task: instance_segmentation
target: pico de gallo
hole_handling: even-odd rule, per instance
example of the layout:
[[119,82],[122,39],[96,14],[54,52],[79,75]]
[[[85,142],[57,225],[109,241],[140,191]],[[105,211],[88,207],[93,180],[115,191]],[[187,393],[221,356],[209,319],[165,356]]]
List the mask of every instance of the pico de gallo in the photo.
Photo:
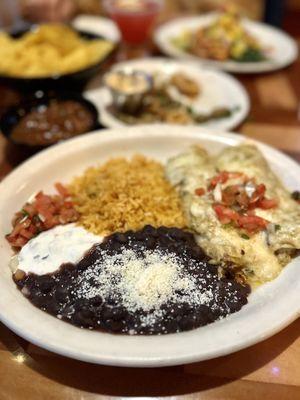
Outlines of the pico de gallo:
[[[199,196],[207,194],[211,196],[212,200],[212,206],[221,224],[230,224],[242,230],[250,235],[254,234],[267,228],[269,221],[255,214],[255,209],[259,208],[266,210],[276,208],[279,203],[277,199],[270,199],[265,196],[266,188],[265,184],[257,184],[254,178],[249,178],[246,174],[239,172],[234,172],[222,171],[208,181],[207,188],[197,188],[194,193]],[[236,179],[238,183],[232,184],[224,186],[231,179]]]
[[16,248],[21,248],[31,239],[43,231],[48,230],[58,225],[62,225],[77,221],[80,216],[74,207],[67,189],[60,183],[56,183],[55,187],[58,193],[54,195],[49,195],[45,194],[41,191],[36,194],[33,201],[25,203],[21,210],[16,213],[12,221],[13,231],[6,236],[6,238],[11,245]]

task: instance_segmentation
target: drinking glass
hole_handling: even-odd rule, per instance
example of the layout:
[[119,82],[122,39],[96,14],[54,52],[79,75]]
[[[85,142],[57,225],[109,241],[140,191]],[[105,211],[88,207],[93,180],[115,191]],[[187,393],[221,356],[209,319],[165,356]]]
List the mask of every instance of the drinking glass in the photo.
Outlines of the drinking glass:
[[127,47],[136,48],[143,45],[147,40],[156,18],[162,9],[163,4],[163,0],[104,0],[103,4],[105,9],[118,26],[122,36],[123,41]]

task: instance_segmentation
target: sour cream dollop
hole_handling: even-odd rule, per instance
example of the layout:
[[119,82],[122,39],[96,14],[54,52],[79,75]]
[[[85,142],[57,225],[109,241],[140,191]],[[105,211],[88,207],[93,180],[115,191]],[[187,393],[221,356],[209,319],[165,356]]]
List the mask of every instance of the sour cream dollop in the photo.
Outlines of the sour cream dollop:
[[30,240],[21,250],[17,257],[17,268],[23,271],[27,274],[32,273],[39,275],[55,272],[63,263],[77,263],[94,244],[102,242],[103,238],[95,235],[74,224],[68,224],[66,225],[61,225],[47,231],[41,233],[36,237]]

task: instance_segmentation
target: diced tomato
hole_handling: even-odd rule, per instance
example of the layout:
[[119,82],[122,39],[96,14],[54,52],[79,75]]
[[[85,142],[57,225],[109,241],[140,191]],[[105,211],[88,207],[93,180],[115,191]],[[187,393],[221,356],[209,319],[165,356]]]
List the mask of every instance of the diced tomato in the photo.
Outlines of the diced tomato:
[[265,229],[267,226],[269,222],[266,220],[258,216],[250,215],[240,215],[237,222],[239,227],[246,230],[249,233],[255,233]]
[[[44,221],[44,225],[46,229],[50,229],[60,224],[59,215],[55,215],[51,216]],[[69,222],[70,221],[66,221],[65,223]]]
[[220,184],[227,183],[228,179],[232,179],[242,177],[246,178],[245,174],[244,174],[241,172],[235,172],[221,171],[221,172],[210,180],[209,189],[212,190],[218,183],[222,183]]
[[263,184],[259,184],[258,186],[257,184],[256,192],[260,195],[264,195],[266,190],[266,186]]
[[48,209],[43,206],[38,206],[40,207],[37,207],[39,213],[43,219],[47,220],[51,219],[54,213],[54,212]]
[[51,196],[47,195],[45,195],[42,191],[38,193],[35,197],[35,199],[38,205],[39,204],[47,205],[51,204],[52,201]]
[[213,208],[219,220],[222,224],[227,224],[231,222],[234,222],[238,220],[239,214],[230,208],[228,207],[226,207],[220,204],[213,204]]
[[36,214],[36,210],[33,204],[27,203],[23,206],[23,209],[28,215],[30,217],[34,216]]
[[[213,204],[213,208],[217,215],[219,220],[223,224],[231,223],[235,226],[245,231],[249,234],[253,234],[265,229],[269,223],[267,220],[256,215],[254,210],[258,207],[267,210],[278,206],[278,199],[269,199],[265,198],[266,188],[265,184],[256,184],[254,179],[248,178],[245,174],[232,172],[223,171],[211,180],[209,188],[213,188],[217,183],[226,183],[227,179],[234,178],[243,177],[243,182],[235,185],[229,185],[222,190],[222,204],[217,203]],[[250,197],[247,192],[245,184],[251,183],[254,191]]]
[[205,194],[205,189],[203,188],[198,188],[195,190],[195,194],[199,196],[201,196]]
[[225,224],[232,223],[239,228],[244,229],[247,233],[251,234],[256,233],[266,228],[269,222],[266,220],[253,214],[249,215],[240,214],[230,208],[220,204],[213,204],[213,208],[221,224]]
[[32,222],[31,224],[28,228],[29,233],[30,232],[34,235],[36,234],[38,229],[37,228]]
[[258,186],[257,184],[255,191],[252,195],[250,200],[250,204],[255,205],[256,202],[264,198],[265,193],[266,189],[265,185],[263,184],[259,184]]
[[57,182],[56,184],[55,182],[55,187],[60,195],[65,198],[70,196],[70,195],[66,187],[61,184],[62,183]]
[[228,180],[229,176],[229,173],[227,171],[223,171],[221,172],[210,180],[210,183],[209,188],[211,189],[215,188],[215,186],[219,183],[224,183]]
[[75,209],[72,202],[66,199],[70,196],[67,190],[62,184],[57,183],[56,188],[59,194],[55,195],[47,195],[40,191],[35,197],[32,203],[27,203],[23,206],[22,210],[16,213],[12,221],[13,229],[9,235],[5,236],[12,246],[17,247],[22,247],[33,237],[38,233],[52,228],[60,224],[65,224],[77,221],[79,217],[78,213]]
[[263,198],[257,202],[257,207],[264,209],[269,209],[276,208],[278,205],[278,200],[274,199],[269,199]]
[[20,235],[25,238],[29,240],[34,236],[34,234],[28,230],[24,229],[23,228],[20,232]]
[[29,218],[28,217],[25,221],[17,223],[18,224],[14,227],[12,232],[11,233],[12,236],[15,236],[19,234],[22,229],[25,229],[29,227],[30,223],[31,223]]
[[11,242],[12,246],[17,247],[23,247],[28,241],[29,240],[21,236],[19,236],[12,241]]

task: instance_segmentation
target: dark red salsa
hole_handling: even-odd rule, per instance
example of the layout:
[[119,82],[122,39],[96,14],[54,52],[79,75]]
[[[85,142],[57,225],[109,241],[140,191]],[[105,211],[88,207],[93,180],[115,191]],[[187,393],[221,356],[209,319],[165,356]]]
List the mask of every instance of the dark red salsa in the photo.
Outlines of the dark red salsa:
[[39,105],[34,108],[19,121],[12,131],[11,136],[14,142],[31,146],[47,146],[89,131],[94,126],[94,119],[92,114],[85,106],[74,100],[61,100],[51,99],[47,105]]

